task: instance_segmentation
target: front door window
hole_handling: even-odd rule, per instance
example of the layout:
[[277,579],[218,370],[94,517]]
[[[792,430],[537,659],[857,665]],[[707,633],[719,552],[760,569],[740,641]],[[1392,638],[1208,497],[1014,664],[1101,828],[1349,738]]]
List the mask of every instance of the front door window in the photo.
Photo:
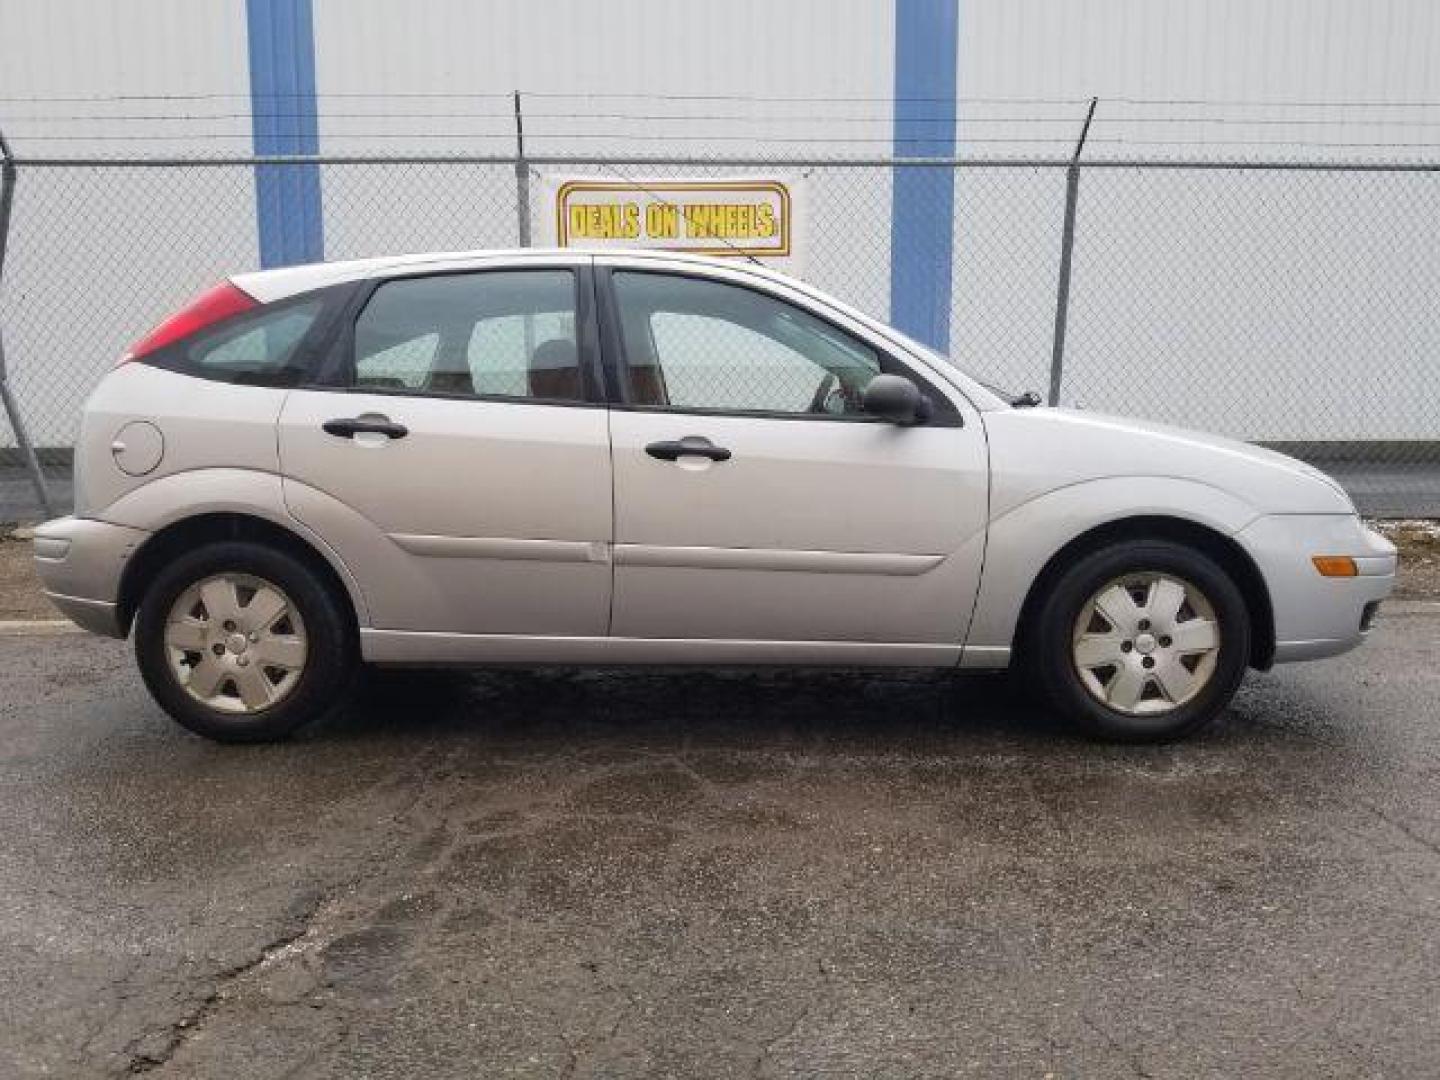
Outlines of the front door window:
[[867,383],[884,369],[877,351],[807,312],[752,289],[711,280],[667,274],[619,271],[614,274],[614,290],[629,374],[629,404],[682,411],[845,417],[861,415],[861,396]]

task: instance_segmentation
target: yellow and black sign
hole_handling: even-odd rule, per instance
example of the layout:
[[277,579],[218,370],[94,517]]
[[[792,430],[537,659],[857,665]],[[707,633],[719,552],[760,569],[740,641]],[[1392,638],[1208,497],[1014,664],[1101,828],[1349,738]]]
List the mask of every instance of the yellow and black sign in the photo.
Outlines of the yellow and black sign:
[[792,197],[789,183],[776,180],[707,179],[703,180],[612,180],[587,178],[559,180],[554,189],[555,244],[562,247],[646,247],[715,255],[747,255],[783,258],[792,255]]

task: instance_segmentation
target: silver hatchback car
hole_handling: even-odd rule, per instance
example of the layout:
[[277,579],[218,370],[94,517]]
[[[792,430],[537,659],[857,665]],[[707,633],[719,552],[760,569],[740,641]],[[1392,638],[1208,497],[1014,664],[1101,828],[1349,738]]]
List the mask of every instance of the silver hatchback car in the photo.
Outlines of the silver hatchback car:
[[657,253],[526,251],[405,256],[238,274],[153,330],[102,382],[87,403],[76,458],[76,514],[39,528],[35,561],[53,603],[87,630],[133,639],[141,674],[159,704],[189,729],[226,741],[276,738],[345,703],[359,665],[622,664],[1023,667],[1053,703],[1091,734],[1130,741],[1172,738],[1195,730],[1222,710],[1248,667],[1332,655],[1358,644],[1394,581],[1395,548],[1364,526],[1341,488],[1305,463],[1237,442],[998,396],[912,340],[804,284],[747,264]]

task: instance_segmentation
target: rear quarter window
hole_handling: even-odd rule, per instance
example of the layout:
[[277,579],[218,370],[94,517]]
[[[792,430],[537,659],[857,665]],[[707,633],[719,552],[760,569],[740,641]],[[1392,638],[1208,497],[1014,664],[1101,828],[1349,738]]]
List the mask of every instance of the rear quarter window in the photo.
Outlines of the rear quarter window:
[[323,307],[323,300],[317,299],[264,308],[244,315],[214,330],[203,332],[179,347],[163,366],[188,374],[220,382],[270,386],[295,386],[306,379],[308,372],[296,362],[301,344],[315,323]]

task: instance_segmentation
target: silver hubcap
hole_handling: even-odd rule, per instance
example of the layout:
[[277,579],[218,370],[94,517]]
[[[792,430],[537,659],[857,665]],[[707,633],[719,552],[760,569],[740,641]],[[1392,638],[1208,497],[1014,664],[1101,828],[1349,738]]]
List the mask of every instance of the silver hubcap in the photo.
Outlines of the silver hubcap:
[[1074,626],[1072,656],[1080,679],[1092,696],[1111,709],[1130,715],[1153,715],[1167,712],[1193,699],[1213,677],[1221,642],[1219,624],[1210,602],[1195,586],[1173,575],[1148,571],[1113,580],[1097,591],[1082,609]]
[[178,682],[192,697],[211,708],[232,713],[252,713],[276,705],[292,692],[305,666],[308,649],[304,624],[289,597],[272,583],[248,574],[224,573],[204,579],[182,593],[169,612],[164,638],[171,670]]

